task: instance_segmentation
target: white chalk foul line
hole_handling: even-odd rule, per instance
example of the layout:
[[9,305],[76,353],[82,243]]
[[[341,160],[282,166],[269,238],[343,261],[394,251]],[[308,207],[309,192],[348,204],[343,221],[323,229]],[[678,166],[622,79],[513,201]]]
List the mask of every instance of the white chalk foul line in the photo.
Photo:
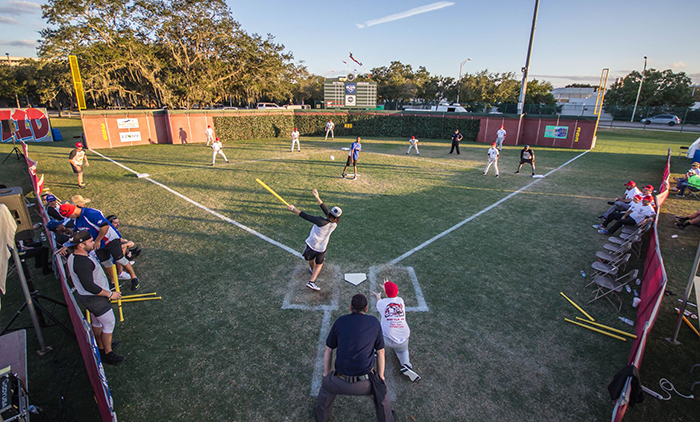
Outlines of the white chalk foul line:
[[[251,234],[286,251],[299,258],[303,258],[301,253],[248,227],[207,207],[174,190],[163,184],[148,177],[144,178],[144,179],[166,190],[197,207],[219,218],[220,219],[238,227]],[[93,150],[89,150],[92,152],[132,173],[139,174],[135,171],[116,161],[100,153]]]
[[[430,239],[422,243],[416,247],[389,262],[389,263],[394,265],[443,237],[461,227],[465,224],[496,207],[527,189],[538,182],[544,179],[535,179],[535,180],[480,211]],[[555,172],[579,158],[588,153],[591,150],[587,150],[573,158],[556,168],[545,174],[545,178]]]
[[323,377],[325,348],[326,344],[326,339],[330,330],[332,310],[328,309],[324,310],[320,333],[319,333],[317,353],[311,385],[310,396],[317,397],[322,383]]

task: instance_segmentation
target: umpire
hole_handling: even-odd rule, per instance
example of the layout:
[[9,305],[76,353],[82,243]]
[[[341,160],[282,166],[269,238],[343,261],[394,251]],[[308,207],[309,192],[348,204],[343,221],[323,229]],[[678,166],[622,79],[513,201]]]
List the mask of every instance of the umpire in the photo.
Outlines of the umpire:
[[[385,357],[384,340],[380,324],[376,317],[366,315],[368,308],[367,298],[360,293],[352,297],[350,314],[342,316],[335,321],[327,338],[324,356],[324,377],[318,396],[316,415],[319,422],[327,422],[331,416],[334,399],[338,395],[373,395],[377,419],[381,422],[394,422],[394,417],[386,385],[384,381]],[[338,349],[335,364],[335,370],[330,370],[334,349]],[[377,367],[375,370],[374,353],[376,349]]]

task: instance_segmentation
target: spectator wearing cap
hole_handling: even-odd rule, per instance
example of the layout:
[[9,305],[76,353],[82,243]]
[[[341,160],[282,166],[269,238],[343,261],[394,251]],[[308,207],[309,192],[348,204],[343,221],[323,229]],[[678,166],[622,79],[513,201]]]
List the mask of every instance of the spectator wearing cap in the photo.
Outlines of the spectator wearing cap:
[[71,197],[70,202],[71,204],[75,205],[80,208],[85,208],[85,205],[91,202],[91,200],[87,198],[85,198],[81,195],[78,194]]
[[54,235],[56,242],[59,246],[64,246],[62,245],[68,242],[73,233],[71,229],[65,227],[61,221],[52,220],[47,224],[47,228],[54,233]]
[[69,155],[69,161],[73,171],[77,176],[78,184],[79,188],[85,188],[85,184],[83,180],[83,166],[88,167],[89,165],[87,157],[85,152],[83,149],[83,145],[80,141],[75,144],[76,148],[71,151]]
[[[410,329],[406,321],[406,314],[404,300],[398,296],[398,285],[384,278],[383,285],[383,290],[387,297],[382,299],[382,292],[372,292],[376,299],[376,308],[379,313],[380,317],[385,346],[394,350],[401,364],[401,372],[410,377],[413,367],[410,361],[408,348],[410,333]],[[420,379],[418,375],[413,373],[412,381],[416,381]]]
[[[618,229],[624,225],[641,225],[649,218],[653,217],[656,213],[651,203],[655,202],[653,196],[643,196],[641,203],[633,203],[624,214],[622,213],[614,213],[609,216],[602,225],[594,226],[594,228],[597,228],[599,233],[609,235],[614,234]],[[613,220],[616,220],[612,227],[606,230],[606,226]]]
[[608,201],[608,204],[612,206],[607,211],[596,218],[604,220],[607,219],[609,215],[613,213],[625,211],[629,209],[630,203],[636,195],[646,196],[636,187],[636,183],[633,181],[629,181],[624,185],[626,190],[624,196],[616,198],[614,201]]
[[407,151],[406,154],[409,154],[412,148],[415,148],[417,155],[421,155],[420,154],[418,146],[419,142],[414,135],[409,140],[409,146]]
[[700,190],[700,176],[693,174],[687,179],[687,181],[681,185],[679,192],[676,196],[679,197],[683,197],[685,194],[686,189],[692,188],[698,190]]
[[332,232],[336,229],[341,217],[342,211],[338,206],[334,207],[329,210],[320,198],[317,189],[311,191],[326,217],[311,216],[297,209],[291,204],[287,209],[314,224],[306,241],[306,246],[302,256],[308,261],[311,274],[310,280],[306,285],[307,288],[316,291],[321,290],[315,282],[322,268],[328,243]]
[[671,190],[675,192],[680,191],[682,187],[687,186],[688,179],[693,175],[700,176],[700,163],[696,162],[693,162],[690,169],[686,173],[683,177],[673,179],[678,182],[676,187]]
[[495,173],[496,177],[499,178],[499,171],[497,162],[501,151],[497,148],[497,144],[494,142],[487,152],[488,162],[484,171],[482,175],[487,175],[491,165],[494,165]]
[[216,157],[217,154],[221,155],[224,159],[226,163],[230,163],[223,151],[223,146],[221,142],[217,136],[211,146],[213,152],[212,155],[212,164],[210,165],[214,166]]
[[121,273],[122,267],[131,276],[132,290],[137,290],[140,286],[139,281],[128,259],[124,256],[121,246],[121,235],[111,224],[99,210],[88,208],[80,208],[72,204],[63,204],[60,208],[61,215],[74,219],[74,231],[88,230],[96,244],[95,252],[104,267],[109,268],[113,265],[112,260],[116,265],[117,274]]
[[532,176],[536,175],[535,174],[535,154],[533,150],[528,146],[530,145],[525,145],[523,149],[521,150],[520,155],[520,162],[517,170],[516,170],[515,174],[519,174],[523,164],[530,164],[532,169]]
[[57,197],[52,194],[45,195],[45,197],[47,212],[50,218],[54,220],[63,221],[65,218],[60,215],[59,210],[60,205],[58,201]]
[[214,132],[210,125],[208,125],[206,131],[205,129],[206,141],[206,146],[209,146],[212,141],[213,143],[214,139]]
[[[330,419],[334,401],[337,395],[369,395],[373,396],[378,421],[394,422],[394,418],[390,400],[384,379],[385,359],[384,338],[379,321],[373,316],[366,315],[368,308],[367,298],[361,294],[356,294],[351,301],[351,313],[338,318],[333,325],[326,340],[324,359],[323,381],[318,396],[316,412],[316,421],[325,422]],[[336,354],[335,369],[331,370],[334,350]],[[376,352],[376,370],[375,367],[375,350]]]
[[110,291],[108,279],[96,259],[89,254],[95,247],[95,243],[89,231],[77,231],[65,245],[73,252],[68,258],[67,263],[69,273],[75,287],[77,300],[92,314],[91,320],[96,342],[105,362],[111,365],[116,365],[124,361],[124,357],[116,354],[112,349],[118,342],[112,342],[116,320],[110,300],[121,298],[121,292]]

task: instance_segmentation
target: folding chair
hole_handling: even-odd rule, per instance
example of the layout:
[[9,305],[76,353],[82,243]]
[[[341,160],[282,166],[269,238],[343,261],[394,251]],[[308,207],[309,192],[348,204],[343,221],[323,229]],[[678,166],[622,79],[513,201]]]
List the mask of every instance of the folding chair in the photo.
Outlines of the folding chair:
[[597,261],[591,264],[594,271],[594,280],[596,275],[601,275],[605,276],[609,275],[616,276],[620,267],[624,269],[631,256],[630,252],[628,254],[619,256],[612,261],[608,263],[604,263],[600,261]]
[[686,188],[687,193],[688,191],[688,195],[686,196],[691,196],[698,200],[700,200],[700,189],[695,188],[689,185]]
[[609,238],[610,243],[604,245],[604,249],[612,252],[622,247],[627,243],[631,244],[632,248],[631,250],[635,255],[637,259],[640,257],[642,246],[642,236],[637,234],[633,237],[627,240],[623,239],[623,243],[618,244],[616,240],[611,239],[620,239],[616,237]]
[[626,242],[621,245],[613,251],[600,251],[596,253],[596,257],[602,261],[608,263],[625,254],[632,248],[632,242]]
[[[622,304],[622,300],[616,293],[622,292],[623,288],[636,278],[640,270],[635,269],[626,274],[616,278],[608,276],[596,275],[593,282],[597,285],[597,289],[594,291],[595,297],[587,303],[591,303],[599,299],[604,297],[616,308],[618,313],[621,311]],[[611,300],[610,296],[614,296],[619,302],[619,307]]]

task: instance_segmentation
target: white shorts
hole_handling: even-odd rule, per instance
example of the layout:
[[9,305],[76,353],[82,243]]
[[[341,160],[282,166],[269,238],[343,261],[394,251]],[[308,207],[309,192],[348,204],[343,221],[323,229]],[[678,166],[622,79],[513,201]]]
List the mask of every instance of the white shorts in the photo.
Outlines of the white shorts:
[[102,332],[109,334],[113,332],[116,323],[116,319],[114,313],[111,308],[109,311],[102,315],[98,317],[93,314],[91,315],[92,321],[92,326],[98,328],[102,327]]

